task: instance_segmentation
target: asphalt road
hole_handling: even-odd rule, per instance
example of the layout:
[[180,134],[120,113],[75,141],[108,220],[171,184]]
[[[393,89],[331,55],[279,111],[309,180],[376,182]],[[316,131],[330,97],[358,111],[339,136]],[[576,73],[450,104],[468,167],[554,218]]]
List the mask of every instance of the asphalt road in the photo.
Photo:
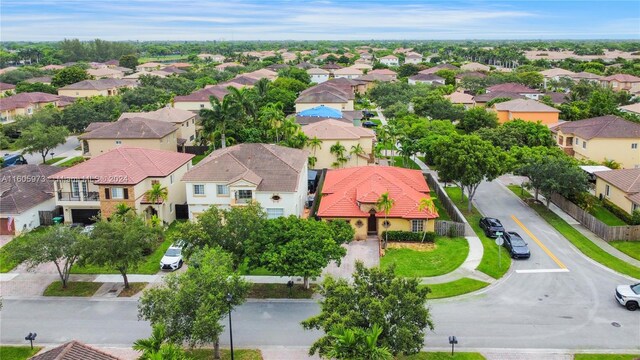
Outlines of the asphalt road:
[[[78,140],[76,136],[69,136],[64,144],[58,146],[50,152],[47,156],[47,160],[51,158],[51,152],[55,153],[54,157],[75,156],[80,152],[73,150],[80,145]],[[32,154],[24,154],[25,160],[26,158],[28,164],[42,164],[42,156],[38,153],[34,153]],[[6,154],[14,154],[21,153],[21,150],[16,150],[18,151],[2,152],[3,157]]]
[[[430,301],[430,305],[436,329],[426,335],[426,347],[446,348],[448,335],[457,335],[460,349],[504,348],[513,349],[550,349],[631,351],[640,352],[640,311],[630,312],[618,305],[613,296],[614,286],[633,281],[603,268],[584,257],[531,210],[510,194],[508,189],[495,182],[481,185],[476,198],[478,206],[486,215],[500,217],[508,231],[518,231],[529,244],[532,255],[530,260],[514,261],[512,270],[500,281],[479,293],[456,298]],[[129,346],[134,340],[150,335],[149,324],[137,320],[137,302],[129,300],[39,299],[22,300],[6,299],[0,315],[0,344],[24,343],[26,333],[36,331],[41,344],[58,343],[77,338],[87,343],[108,346]],[[315,302],[257,301],[246,303],[233,313],[234,344],[238,346],[258,346],[281,345],[301,346],[311,344],[320,333],[301,330],[299,322],[317,313],[319,307]],[[548,249],[548,253],[510,216],[513,215]],[[519,273],[518,270],[543,271],[532,273]],[[569,270],[565,272],[547,272],[563,268]],[[227,344],[227,334],[222,337],[222,343]]]

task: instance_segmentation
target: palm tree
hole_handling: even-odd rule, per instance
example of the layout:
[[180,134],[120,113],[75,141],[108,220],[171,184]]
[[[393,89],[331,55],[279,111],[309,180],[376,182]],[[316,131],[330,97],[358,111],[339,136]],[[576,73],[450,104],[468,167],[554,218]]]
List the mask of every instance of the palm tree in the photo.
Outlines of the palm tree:
[[321,149],[322,144],[322,140],[318,139],[315,135],[314,137],[308,140],[307,144],[311,149],[313,151],[313,155],[315,158],[316,154],[316,150],[318,149]]
[[[428,198],[426,197],[421,199],[418,205],[418,210],[422,212],[422,211],[426,211],[427,213],[431,213],[435,212],[435,204],[432,198]],[[427,227],[423,228],[423,236],[422,238],[421,243],[424,242],[426,235],[426,228]]]
[[266,122],[271,128],[275,130],[276,134],[276,143],[280,142],[278,131],[282,126],[285,116],[282,110],[282,105],[279,101],[278,103],[270,103],[261,109],[261,117],[262,121]]
[[143,353],[140,359],[144,360],[148,359],[150,354],[159,352],[161,347],[163,343],[166,339],[166,333],[165,328],[162,324],[158,324],[153,326],[151,335],[149,338],[141,339],[136,340],[133,345],[132,348]]
[[[387,219],[390,212],[394,205],[395,201],[390,196],[388,192],[384,192],[386,193],[381,194],[376,203],[376,207],[380,210],[385,212],[385,223],[387,223]],[[383,248],[386,248],[388,240],[388,231],[385,231],[385,240]]]
[[339,167],[342,162],[346,162],[346,159],[344,155],[346,148],[338,141],[330,147],[330,153],[335,155],[337,159],[337,161],[333,163],[333,165],[337,165]]
[[613,159],[609,159],[605,158],[605,159],[602,163],[602,165],[609,167],[611,169],[619,169],[621,168],[621,164]]
[[249,91],[245,88],[238,88],[230,86],[227,89],[229,92],[228,96],[241,108],[243,112],[254,120],[256,120],[257,116],[255,109],[254,102],[249,97]]
[[374,324],[370,329],[354,328],[354,329],[337,326],[332,329],[328,334],[333,341],[327,355],[329,358],[342,360],[358,358],[372,360],[390,360],[394,358],[387,347],[379,347],[378,340],[383,331],[381,326]]
[[356,157],[356,166],[358,166],[358,160],[359,156],[363,155],[366,153],[360,144],[356,144],[351,146],[350,154]]
[[133,208],[124,203],[119,203],[121,204],[117,204],[115,209],[114,214],[121,215],[119,216],[124,216],[131,211],[135,211]]
[[220,133],[221,143],[221,148],[226,148],[226,130],[228,125],[233,121],[237,119],[238,113],[240,110],[238,106],[231,97],[225,96],[222,101],[211,95],[210,100],[212,108],[210,109],[202,109],[200,112],[201,121],[204,133],[209,135],[217,131]]
[[145,194],[148,201],[153,204],[160,204],[168,198],[168,188],[164,187],[159,183],[153,183],[151,188]]
[[310,168],[316,167],[315,166],[317,162],[317,157],[313,156],[309,156],[308,161],[308,162]]

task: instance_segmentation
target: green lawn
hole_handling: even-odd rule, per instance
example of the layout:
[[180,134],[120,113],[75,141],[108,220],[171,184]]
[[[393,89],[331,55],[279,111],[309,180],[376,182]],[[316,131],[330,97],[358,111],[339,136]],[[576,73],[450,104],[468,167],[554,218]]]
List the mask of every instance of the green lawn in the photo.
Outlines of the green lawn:
[[246,257],[244,262],[238,266],[238,273],[241,275],[265,276],[279,276],[279,275],[272,272],[262,267],[261,267],[254,269],[249,269],[248,263],[249,259],[247,258]]
[[612,241],[608,243],[617,249],[635,259],[640,260],[640,241]]
[[276,284],[252,283],[247,298],[257,298],[259,299],[276,298],[310,299],[316,290],[318,285],[312,284],[310,285],[310,289],[304,289],[303,285],[299,284],[295,284],[291,290],[291,296],[289,296],[289,289],[286,284]]
[[444,220],[451,221],[451,219],[449,215],[443,205],[441,201],[435,196],[435,191],[431,196],[432,199],[439,215],[439,216],[437,220]]
[[195,165],[201,161],[206,155],[202,154],[204,155],[195,155],[192,159],[192,164]]
[[398,360],[483,360],[486,358],[479,353],[465,352],[458,352],[456,351],[453,357],[450,352],[421,352],[414,355],[404,356],[401,355],[395,358]]
[[[601,264],[621,273],[628,275],[635,278],[640,278],[640,268],[634,266],[608,253],[595,244],[581,233],[566,222],[561,218],[541,204],[534,204],[529,206],[534,210],[553,227],[575,246],[585,255]],[[519,187],[514,188],[510,187],[511,190],[519,194]],[[638,249],[637,245],[631,245],[636,247]]]
[[575,354],[574,357],[575,360],[632,360],[640,358],[640,355],[624,354]]
[[[241,360],[262,360],[263,358],[260,350],[246,349],[234,349],[234,359]],[[188,356],[189,354],[190,359],[197,360],[208,360],[213,358],[212,349],[194,349],[192,350],[186,350]],[[230,351],[226,349],[221,349],[221,360],[230,360],[231,358]]]
[[[457,187],[446,187],[445,190],[450,198],[466,218],[476,234],[480,239],[483,245],[484,250],[481,262],[477,269],[482,272],[497,279],[501,278],[508,270],[511,264],[511,259],[508,252],[505,247],[500,247],[495,244],[495,240],[487,237],[479,226],[479,221],[481,217],[480,213],[473,206],[471,212],[467,212],[467,206],[466,195],[463,200],[461,197],[461,189]],[[498,267],[499,258],[498,251],[502,251],[501,260],[501,267]]]
[[593,207],[589,213],[604,223],[609,226],[625,226],[628,224],[622,220],[603,206],[602,202],[596,199]]
[[465,238],[457,238],[437,237],[435,242],[436,248],[431,251],[421,251],[405,248],[394,249],[392,248],[387,249],[384,256],[380,259],[380,266],[385,269],[395,263],[396,266],[396,274],[405,277],[428,277],[442,275],[453,271],[461,265],[467,257],[469,250],[468,243]]
[[46,160],[45,164],[47,165],[51,165],[66,158],[67,157],[55,157],[53,158],[48,159],[50,160]]
[[420,170],[420,168],[412,159],[408,159],[406,166],[404,165],[403,158],[400,156],[395,156],[393,160],[392,166],[403,167],[405,167],[411,169]]
[[62,288],[62,283],[59,281],[55,281],[48,286],[45,290],[43,294],[45,296],[66,296],[85,297],[89,297],[93,295],[103,284],[98,282],[68,282],[66,290]]
[[69,159],[66,161],[58,165],[58,166],[65,167],[69,167],[73,166],[77,164],[85,161],[83,157],[82,156],[78,156]]
[[508,185],[507,187],[522,200],[525,200],[533,197],[527,190],[520,186],[516,185]]
[[43,347],[35,347],[32,349],[28,346],[6,346],[2,345],[4,346],[0,346],[0,359],[5,360],[25,360],[36,354]]
[[378,127],[382,126],[382,123],[380,119],[376,118],[372,118],[371,120],[370,118],[370,121],[376,124],[377,124]]
[[0,273],[5,273],[10,271],[22,262],[21,260],[11,256],[20,245],[22,243],[27,240],[28,234],[33,233],[44,231],[45,227],[40,227],[16,237],[9,242],[0,249]]
[[130,282],[129,285],[129,289],[123,289],[118,295],[118,297],[130,297],[138,293],[144,289],[148,284],[147,282]]
[[448,283],[426,285],[431,291],[428,296],[429,299],[434,299],[452,297],[472,292],[483,288],[489,285],[489,283],[470,278],[462,278]]

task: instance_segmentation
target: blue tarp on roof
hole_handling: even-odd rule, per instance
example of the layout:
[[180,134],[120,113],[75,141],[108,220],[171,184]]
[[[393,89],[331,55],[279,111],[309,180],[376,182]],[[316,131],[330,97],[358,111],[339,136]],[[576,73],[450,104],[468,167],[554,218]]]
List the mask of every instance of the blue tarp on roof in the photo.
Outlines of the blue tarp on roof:
[[339,119],[343,117],[341,111],[322,105],[309,109],[308,109],[298,113],[297,116],[315,117],[334,118]]

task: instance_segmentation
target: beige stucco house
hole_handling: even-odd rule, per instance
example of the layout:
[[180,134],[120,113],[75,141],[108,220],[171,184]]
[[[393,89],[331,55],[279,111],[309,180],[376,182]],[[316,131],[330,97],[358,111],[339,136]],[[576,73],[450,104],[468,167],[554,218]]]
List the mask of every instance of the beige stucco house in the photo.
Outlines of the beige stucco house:
[[203,89],[197,90],[188,95],[182,96],[175,96],[173,102],[173,107],[177,109],[199,112],[202,109],[212,109],[210,99],[212,96],[221,101],[228,93],[227,87],[217,85],[215,86],[206,87]]
[[29,93],[21,93],[3,98],[0,101],[0,124],[6,124],[14,122],[16,116],[23,115],[31,115],[38,110],[48,105],[58,106],[61,101],[60,96],[39,92],[33,92]]
[[[316,162],[313,167],[317,169],[328,168],[335,168],[339,167],[343,168],[371,164],[374,162],[373,147],[373,142],[375,138],[375,134],[373,130],[361,127],[357,127],[350,123],[334,119],[326,119],[303,126],[302,131],[311,139],[317,138],[322,141],[320,147],[316,148],[307,145],[305,149],[309,151],[310,155],[316,158]],[[344,151],[343,155],[347,162],[341,163],[337,163],[337,155],[331,152],[331,147],[339,143],[344,147]],[[364,152],[359,155],[352,153],[358,145]]]
[[628,213],[631,214],[636,210],[640,209],[640,168],[633,169],[623,169],[597,172],[593,173],[596,177],[596,194],[601,198],[608,200]]
[[86,80],[71,84],[58,89],[58,95],[64,96],[75,97],[109,96],[113,96],[118,95],[123,88],[133,88],[137,86],[136,82],[131,80],[115,79],[100,79],[96,80]]
[[299,96],[295,101],[297,113],[309,109],[324,105],[342,111],[350,111],[354,110],[354,104],[355,96],[351,80],[342,78],[343,79],[334,79],[312,87],[301,92]]
[[164,107],[158,110],[150,112],[131,113],[127,112],[120,115],[119,121],[128,118],[144,118],[174,124],[177,128],[177,134],[176,132],[178,146],[191,146],[195,145],[197,133],[197,123],[196,118],[197,116],[195,112],[174,108]]

